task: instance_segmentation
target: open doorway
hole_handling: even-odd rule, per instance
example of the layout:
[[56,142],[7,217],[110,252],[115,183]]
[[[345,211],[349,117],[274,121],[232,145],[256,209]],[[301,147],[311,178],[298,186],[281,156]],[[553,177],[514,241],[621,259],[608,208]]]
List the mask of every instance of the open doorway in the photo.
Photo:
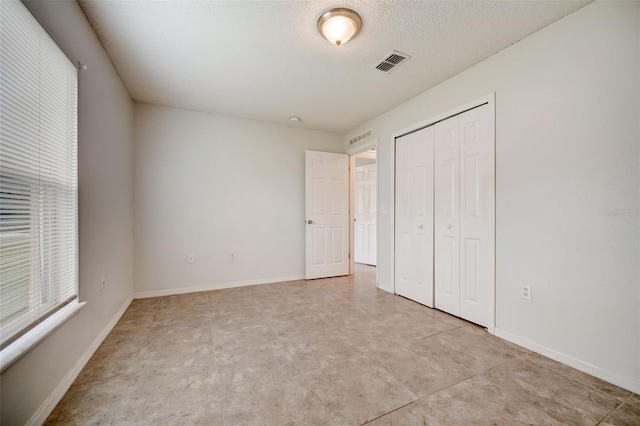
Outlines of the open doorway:
[[351,218],[352,222],[351,233],[351,274],[366,275],[375,278],[377,262],[377,193],[378,187],[377,164],[377,155],[376,146],[374,145],[360,151],[350,156],[351,175]]

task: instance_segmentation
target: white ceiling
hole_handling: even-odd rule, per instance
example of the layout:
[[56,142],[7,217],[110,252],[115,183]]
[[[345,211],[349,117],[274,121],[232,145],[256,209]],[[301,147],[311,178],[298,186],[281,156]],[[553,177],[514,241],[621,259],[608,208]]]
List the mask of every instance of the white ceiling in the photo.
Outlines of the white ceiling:
[[[97,1],[80,0],[80,4],[134,99],[138,101],[289,125],[288,116],[295,115],[302,117],[301,127],[344,133],[449,78],[545,26],[587,4],[591,0],[569,1],[416,1],[349,0],[339,3],[323,1]],[[337,47],[324,40],[316,30],[317,17],[332,6],[348,6],[357,11],[364,21],[361,33],[347,44]],[[389,75],[374,69],[374,65],[393,49],[412,56]]]

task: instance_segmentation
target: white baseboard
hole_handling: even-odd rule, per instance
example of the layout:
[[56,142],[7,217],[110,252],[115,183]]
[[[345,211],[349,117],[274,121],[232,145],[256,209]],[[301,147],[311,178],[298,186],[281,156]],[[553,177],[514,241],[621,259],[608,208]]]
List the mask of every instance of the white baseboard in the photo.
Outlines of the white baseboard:
[[66,393],[89,360],[122,316],[132,301],[132,297],[128,297],[109,322],[81,356],[70,371],[65,376],[58,385],[28,421],[26,426],[37,426],[42,425]]
[[495,335],[503,339],[520,346],[586,373],[637,394],[640,393],[640,381],[627,377],[620,376],[609,371],[574,358],[538,344],[532,341],[496,327],[495,330]]
[[305,275],[294,275],[292,276],[276,277],[243,281],[209,284],[201,286],[166,289],[139,292],[133,294],[133,299],[139,299],[173,295],[180,294],[208,291],[247,286],[292,281],[305,279]]

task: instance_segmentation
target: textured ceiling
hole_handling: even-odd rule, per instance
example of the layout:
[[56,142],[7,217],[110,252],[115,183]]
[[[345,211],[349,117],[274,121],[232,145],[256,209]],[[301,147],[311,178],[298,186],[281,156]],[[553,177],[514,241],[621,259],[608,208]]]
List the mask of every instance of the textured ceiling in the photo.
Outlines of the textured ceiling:
[[[80,4],[134,99],[139,101],[276,123],[288,124],[291,114],[303,118],[297,126],[343,133],[436,85],[586,4],[590,1],[400,1],[348,0],[338,4],[326,1],[93,1],[81,0]],[[357,11],[363,19],[362,33],[340,48],[329,44],[315,31],[318,15],[332,6],[348,6]],[[389,74],[374,70],[374,65],[393,49],[411,55],[410,59]]]

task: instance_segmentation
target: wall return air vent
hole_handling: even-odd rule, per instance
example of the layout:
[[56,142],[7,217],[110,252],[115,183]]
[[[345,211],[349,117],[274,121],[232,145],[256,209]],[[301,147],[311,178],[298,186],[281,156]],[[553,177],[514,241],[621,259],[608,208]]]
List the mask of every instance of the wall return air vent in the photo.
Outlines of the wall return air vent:
[[368,130],[354,137],[349,140],[349,144],[350,146],[355,144],[371,136],[372,135],[372,131],[370,130]]
[[395,68],[406,60],[410,58],[410,56],[406,54],[393,50],[385,56],[385,58],[378,62],[375,66],[376,69],[386,73],[390,73]]

